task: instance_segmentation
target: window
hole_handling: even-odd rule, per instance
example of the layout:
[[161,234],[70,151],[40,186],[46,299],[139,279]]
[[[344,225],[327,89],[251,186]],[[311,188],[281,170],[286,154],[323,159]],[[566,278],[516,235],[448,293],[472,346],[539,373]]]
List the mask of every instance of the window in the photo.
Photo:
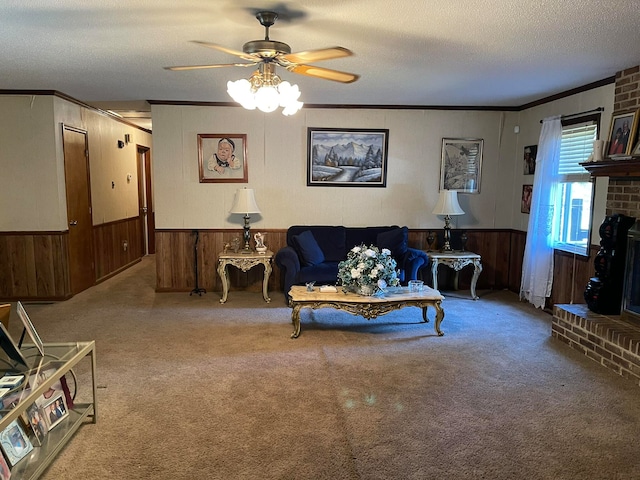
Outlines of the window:
[[600,114],[563,121],[563,126],[556,186],[554,205],[558,206],[553,217],[552,239],[554,248],[560,250],[583,255],[588,255],[590,238],[590,230],[592,214],[593,185],[588,172],[579,164],[586,161],[593,150],[593,142],[597,139]]

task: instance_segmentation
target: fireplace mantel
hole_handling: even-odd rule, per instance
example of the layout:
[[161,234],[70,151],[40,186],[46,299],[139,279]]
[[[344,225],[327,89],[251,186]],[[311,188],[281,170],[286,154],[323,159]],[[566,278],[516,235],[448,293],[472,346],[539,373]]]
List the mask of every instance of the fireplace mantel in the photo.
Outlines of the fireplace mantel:
[[591,177],[636,177],[640,178],[640,157],[627,160],[607,160],[595,162],[585,162],[580,164],[590,173]]

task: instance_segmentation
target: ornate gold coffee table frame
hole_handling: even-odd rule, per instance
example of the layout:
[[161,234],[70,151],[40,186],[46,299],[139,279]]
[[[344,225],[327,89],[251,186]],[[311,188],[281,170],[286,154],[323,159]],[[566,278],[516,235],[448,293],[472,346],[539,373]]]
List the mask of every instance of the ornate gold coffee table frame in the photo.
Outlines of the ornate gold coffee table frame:
[[409,292],[407,287],[400,287],[390,288],[388,292],[382,295],[370,296],[365,296],[353,293],[344,293],[339,286],[337,292],[320,292],[317,286],[312,292],[307,291],[305,286],[293,286],[289,292],[290,299],[289,304],[292,308],[292,321],[294,328],[291,338],[297,338],[300,334],[301,327],[300,322],[300,312],[302,308],[310,308],[315,309],[327,307],[345,311],[354,315],[363,317],[368,320],[376,318],[389,312],[407,307],[417,307],[422,308],[423,323],[429,321],[427,314],[428,307],[433,307],[436,311],[434,327],[438,336],[445,335],[440,329],[440,325],[444,317],[444,312],[440,304],[444,298],[438,291],[426,286],[421,292]]

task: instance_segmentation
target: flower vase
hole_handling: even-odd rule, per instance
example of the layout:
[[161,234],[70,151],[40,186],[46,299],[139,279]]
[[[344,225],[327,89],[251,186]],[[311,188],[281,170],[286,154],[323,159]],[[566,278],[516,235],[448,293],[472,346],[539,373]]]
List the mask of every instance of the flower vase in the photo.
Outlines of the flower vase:
[[357,293],[364,296],[372,296],[376,294],[378,290],[376,286],[372,285],[361,285],[357,287]]

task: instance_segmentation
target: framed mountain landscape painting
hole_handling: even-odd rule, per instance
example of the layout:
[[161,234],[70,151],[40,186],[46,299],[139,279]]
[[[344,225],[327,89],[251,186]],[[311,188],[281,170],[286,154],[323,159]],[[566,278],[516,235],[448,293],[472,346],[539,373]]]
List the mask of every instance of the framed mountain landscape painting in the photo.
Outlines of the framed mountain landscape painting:
[[350,129],[310,128],[308,130],[307,186],[314,186],[386,187],[388,146],[389,129]]

